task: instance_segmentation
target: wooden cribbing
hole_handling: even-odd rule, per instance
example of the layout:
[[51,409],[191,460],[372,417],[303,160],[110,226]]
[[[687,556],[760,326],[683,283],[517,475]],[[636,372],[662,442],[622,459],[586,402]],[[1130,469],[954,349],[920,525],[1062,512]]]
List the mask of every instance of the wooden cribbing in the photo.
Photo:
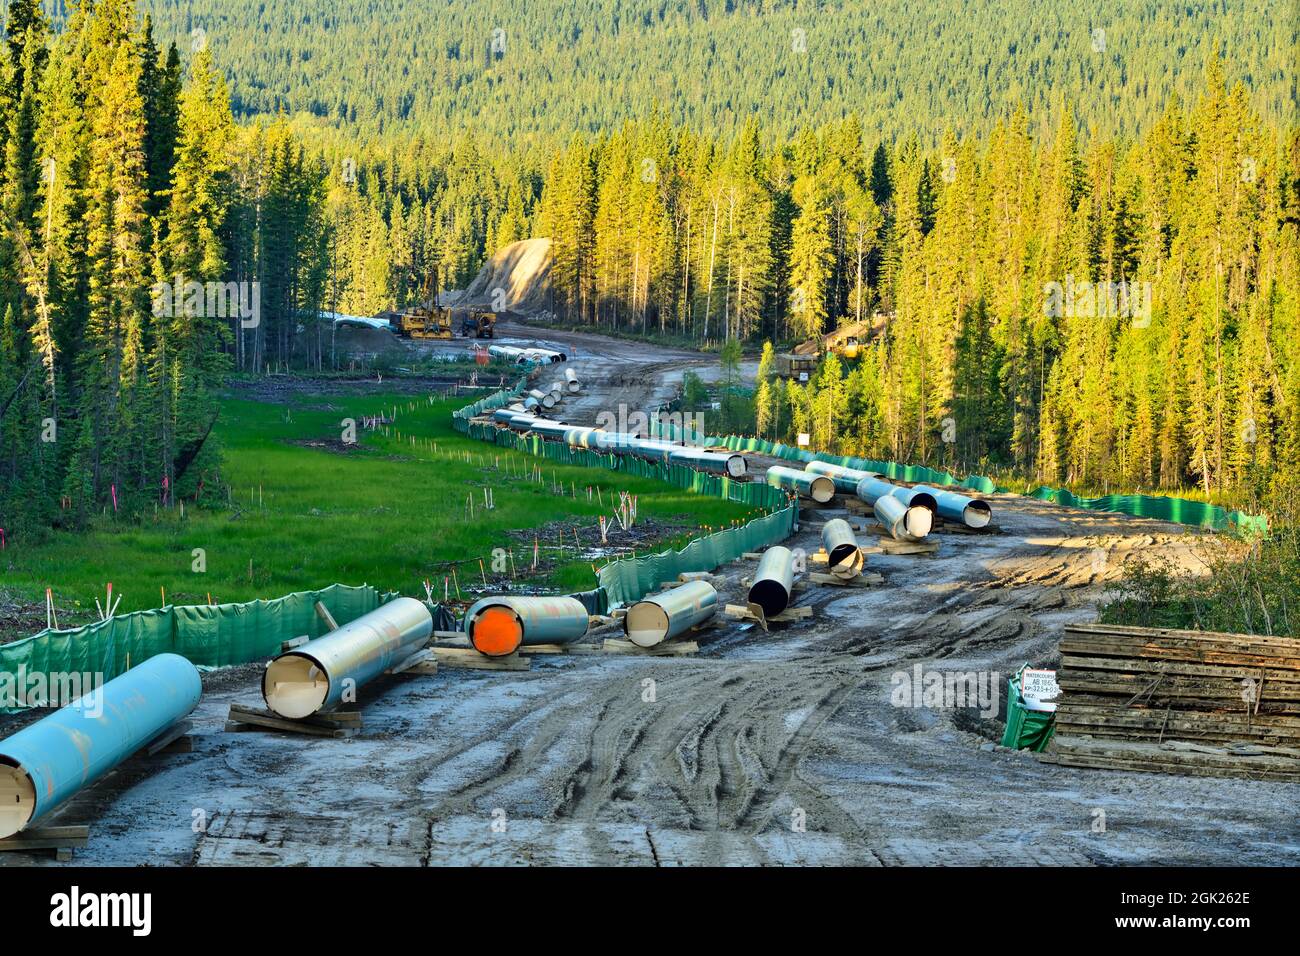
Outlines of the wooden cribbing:
[[1275,779],[1300,779],[1300,640],[1292,638],[1094,624],[1067,626],[1060,643],[1062,662],[1056,678],[1061,689],[1055,718],[1056,734],[1046,759],[1061,765]]

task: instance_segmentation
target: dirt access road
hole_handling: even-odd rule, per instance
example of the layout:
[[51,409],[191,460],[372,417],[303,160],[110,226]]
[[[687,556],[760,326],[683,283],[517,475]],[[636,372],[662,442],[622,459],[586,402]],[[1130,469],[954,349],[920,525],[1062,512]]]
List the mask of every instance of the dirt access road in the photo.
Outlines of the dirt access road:
[[[1000,535],[945,535],[935,557],[870,557],[869,566],[885,583],[866,589],[809,588],[795,602],[813,608],[811,620],[762,630],[726,621],[701,634],[698,657],[536,657],[528,674],[445,670],[434,677],[393,678],[363,688],[365,730],[351,741],[221,730],[231,701],[258,704],[259,664],[206,674],[194,752],[131,765],[75,802],[63,819],[92,823],[92,841],[78,861],[107,864],[773,864],[1300,864],[1296,785],[1072,769],[1042,764],[1032,755],[1000,749],[1006,677],[1024,662],[1052,666],[1062,625],[1092,619],[1104,591],[1136,556],[1163,555],[1192,571],[1213,539],[1177,525],[1060,508],[1010,495],[992,499]],[[564,417],[577,423],[621,402],[636,409],[670,393],[683,370],[706,360],[630,343],[511,327],[502,336],[579,346],[575,366],[590,384],[588,396],[565,407]],[[891,693],[920,666],[924,671],[976,671],[994,682],[999,711],[896,706]],[[724,600],[737,601],[754,562],[719,568]],[[821,522],[839,512],[809,513],[793,543],[815,551]]]

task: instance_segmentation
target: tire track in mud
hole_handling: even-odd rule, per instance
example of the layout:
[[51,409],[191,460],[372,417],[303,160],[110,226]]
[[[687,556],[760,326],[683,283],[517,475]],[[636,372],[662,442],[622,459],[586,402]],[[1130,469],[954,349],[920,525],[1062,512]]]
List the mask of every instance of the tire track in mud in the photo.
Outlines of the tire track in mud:
[[[863,667],[847,658],[807,659],[728,665],[698,662],[672,668],[603,677],[594,666],[567,675],[554,696],[565,702],[546,706],[539,719],[535,702],[447,752],[404,767],[402,789],[414,788],[444,765],[485,742],[495,741],[506,746],[504,757],[439,797],[433,810],[439,816],[460,812],[481,813],[500,793],[524,781],[529,789],[554,795],[550,819],[565,822],[625,821],[632,818],[648,826],[703,831],[760,832],[771,824],[774,804],[784,796],[816,799],[794,775],[799,760],[821,726],[863,681]],[[648,673],[656,680],[654,702],[643,701],[642,679]],[[853,826],[846,816],[838,822]]]

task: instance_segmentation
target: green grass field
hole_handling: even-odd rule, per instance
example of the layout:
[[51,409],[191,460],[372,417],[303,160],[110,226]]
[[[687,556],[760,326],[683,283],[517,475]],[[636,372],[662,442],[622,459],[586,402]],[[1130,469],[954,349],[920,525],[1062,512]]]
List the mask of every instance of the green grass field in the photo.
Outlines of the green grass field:
[[[231,485],[228,510],[165,509],[134,524],[103,517],[88,534],[57,533],[36,547],[12,540],[0,560],[3,588],[10,599],[43,605],[45,587],[53,588],[63,627],[96,619],[95,601],[110,580],[122,598],[119,613],[159,606],[163,587],[169,604],[246,601],[339,583],[372,585],[423,598],[422,580],[433,579],[439,599],[453,566],[464,597],[481,587],[480,558],[491,582],[494,549],[509,549],[519,582],[573,591],[595,587],[590,548],[599,546],[597,515],[612,516],[619,491],[638,495],[639,538],[611,531],[609,547],[681,547],[688,537],[750,516],[745,506],[688,493],[656,481],[575,466],[565,467],[462,437],[451,429],[451,412],[467,401],[391,396],[298,396],[273,404],[230,398],[224,405],[219,431],[225,458],[223,476]],[[388,435],[361,430],[361,417],[392,413],[399,409]],[[533,528],[551,529],[541,541],[543,568],[530,578]],[[341,421],[356,419],[358,444],[344,447]],[[491,486],[496,508],[483,511],[483,486]],[[195,572],[195,549],[202,549],[206,571]],[[466,511],[466,498],[473,494],[476,507],[472,521]],[[660,532],[646,539],[646,525]],[[613,556],[594,558],[598,567]]]

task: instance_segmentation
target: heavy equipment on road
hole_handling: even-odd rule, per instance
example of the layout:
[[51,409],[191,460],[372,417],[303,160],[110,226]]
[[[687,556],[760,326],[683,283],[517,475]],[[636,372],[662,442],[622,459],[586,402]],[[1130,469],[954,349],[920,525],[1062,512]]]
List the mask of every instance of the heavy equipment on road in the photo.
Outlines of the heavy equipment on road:
[[422,287],[418,304],[408,307],[399,313],[395,324],[399,337],[418,339],[454,339],[452,309],[438,306],[440,290],[438,266],[434,264]]
[[490,311],[478,310],[470,310],[463,315],[461,321],[461,334],[465,337],[472,337],[480,339],[495,339],[496,314]]

